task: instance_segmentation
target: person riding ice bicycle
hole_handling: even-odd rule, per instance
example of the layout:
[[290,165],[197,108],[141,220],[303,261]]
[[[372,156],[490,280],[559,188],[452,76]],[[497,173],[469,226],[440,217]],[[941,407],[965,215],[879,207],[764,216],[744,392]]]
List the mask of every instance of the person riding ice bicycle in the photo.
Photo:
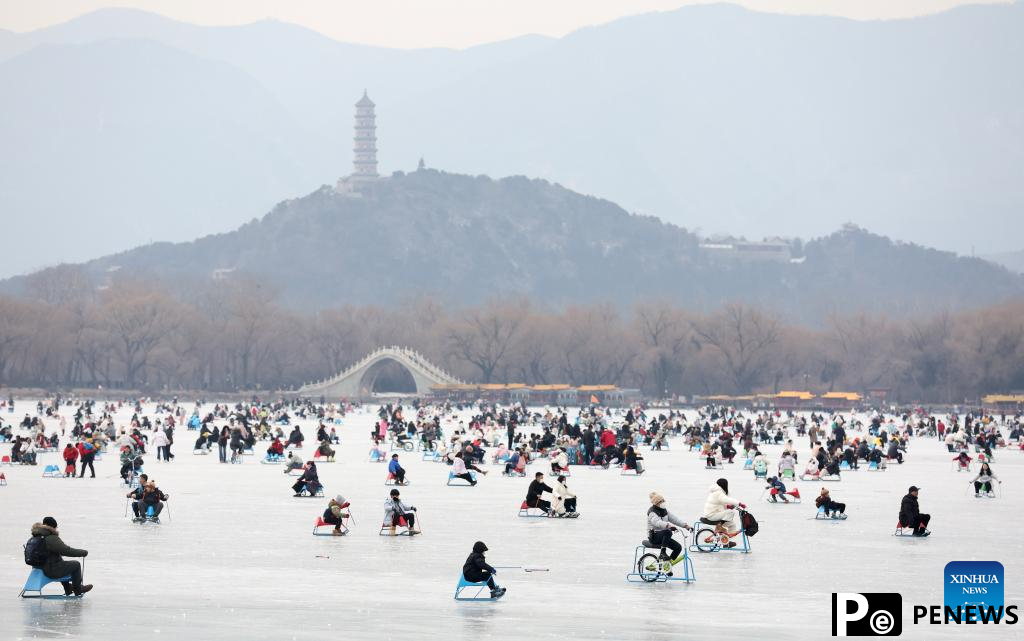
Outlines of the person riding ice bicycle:
[[[652,504],[647,513],[648,535],[648,541],[657,547],[671,549],[670,562],[672,567],[685,558],[681,553],[683,548],[681,544],[673,539],[673,533],[680,528],[689,531],[691,527],[665,508],[665,499],[658,492],[650,492],[649,497]],[[647,571],[653,571],[657,568],[652,564],[647,567]],[[672,575],[670,570],[667,575]]]
[[732,539],[741,533],[736,508],[746,509],[746,505],[728,495],[728,481],[721,477],[716,483],[710,486],[703,512],[703,520],[715,526],[716,533],[728,538],[729,540],[723,547],[731,548],[737,545]]

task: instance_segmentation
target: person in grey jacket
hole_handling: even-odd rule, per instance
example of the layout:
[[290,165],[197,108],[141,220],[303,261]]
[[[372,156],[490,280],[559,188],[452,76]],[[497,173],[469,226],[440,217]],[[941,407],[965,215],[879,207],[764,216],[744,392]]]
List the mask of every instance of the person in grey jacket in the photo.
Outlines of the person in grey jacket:
[[974,486],[975,490],[975,495],[979,496],[982,491],[989,493],[993,491],[992,480],[1002,483],[992,471],[988,463],[983,463],[977,475],[971,482]]
[[672,533],[680,528],[687,530],[692,529],[689,525],[667,510],[664,497],[656,492],[651,492],[649,497],[652,504],[647,513],[648,541],[658,547],[665,547],[671,550],[670,560],[673,566],[684,558],[680,555],[683,546],[672,538]]
[[67,576],[71,577],[71,582],[62,582],[66,596],[73,594],[79,597],[93,588],[92,584],[82,584],[82,567],[78,561],[65,561],[62,557],[84,557],[88,555],[88,550],[76,549],[66,545],[60,538],[56,520],[50,516],[46,516],[41,523],[37,523],[32,526],[31,533],[33,537],[39,536],[44,538],[47,557],[42,568],[44,575],[52,579],[58,579]]
[[385,510],[384,523],[389,524],[390,533],[393,537],[396,533],[396,528],[400,523],[400,519],[404,518],[408,527],[408,531],[409,535],[415,535],[422,532],[415,527],[415,517],[416,507],[408,505],[401,501],[399,489],[391,489],[389,498],[385,500],[384,508]]

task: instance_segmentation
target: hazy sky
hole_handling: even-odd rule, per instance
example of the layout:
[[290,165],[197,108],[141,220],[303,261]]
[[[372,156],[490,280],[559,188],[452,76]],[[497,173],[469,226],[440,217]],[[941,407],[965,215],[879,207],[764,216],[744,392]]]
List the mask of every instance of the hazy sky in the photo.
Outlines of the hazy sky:
[[[65,21],[100,8],[129,7],[151,11],[183,21],[209,25],[246,23],[268,18],[304,25],[339,40],[405,48],[429,46],[463,47],[531,33],[559,36],[584,26],[607,22],[626,15],[676,8],[688,4],[699,4],[702,0],[123,0],[116,2],[97,0],[0,0],[0,28],[16,31],[26,31]],[[938,12],[960,5],[982,3],[963,0],[737,0],[736,4],[760,11],[835,15],[858,19],[879,19],[905,17]]]

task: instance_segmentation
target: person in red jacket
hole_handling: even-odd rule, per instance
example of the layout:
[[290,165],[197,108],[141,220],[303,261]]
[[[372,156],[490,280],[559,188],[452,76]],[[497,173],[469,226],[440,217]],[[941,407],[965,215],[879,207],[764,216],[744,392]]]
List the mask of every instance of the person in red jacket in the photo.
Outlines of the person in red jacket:
[[69,442],[66,446],[62,454],[63,458],[66,462],[65,473],[65,477],[74,477],[76,473],[76,463],[80,452]]
[[83,478],[87,467],[90,469],[91,477],[95,479],[95,470],[93,466],[93,462],[96,452],[95,446],[87,440],[83,440],[78,445],[78,449],[81,460],[81,468],[79,478]]
[[283,444],[279,438],[275,437],[273,441],[270,445],[267,451],[267,456],[283,456],[285,449]]

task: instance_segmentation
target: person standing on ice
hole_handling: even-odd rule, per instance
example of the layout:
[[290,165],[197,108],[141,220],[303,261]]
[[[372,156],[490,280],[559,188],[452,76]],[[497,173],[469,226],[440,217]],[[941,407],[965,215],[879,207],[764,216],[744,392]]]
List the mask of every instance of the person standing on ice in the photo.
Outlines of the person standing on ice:
[[481,583],[486,582],[490,590],[490,598],[499,598],[506,593],[506,589],[497,586],[493,578],[496,573],[495,569],[486,562],[484,554],[489,549],[483,542],[478,541],[473,545],[473,550],[464,564],[462,572],[466,580],[473,583]]
[[[673,532],[681,528],[685,530],[692,530],[690,526],[667,510],[664,497],[657,492],[652,492],[648,495],[652,506],[647,511],[648,540],[656,546],[666,547],[671,550],[670,561],[673,566],[686,557],[681,556],[682,545],[673,539]],[[646,568],[650,571],[654,571],[656,567],[652,565]]]
[[[724,533],[731,540],[740,533],[735,507],[746,508],[744,504],[728,495],[728,481],[721,477],[716,483],[710,486],[703,513],[703,518],[712,522],[720,522],[715,529],[720,533]],[[735,542],[730,540],[726,547],[735,547]]]

